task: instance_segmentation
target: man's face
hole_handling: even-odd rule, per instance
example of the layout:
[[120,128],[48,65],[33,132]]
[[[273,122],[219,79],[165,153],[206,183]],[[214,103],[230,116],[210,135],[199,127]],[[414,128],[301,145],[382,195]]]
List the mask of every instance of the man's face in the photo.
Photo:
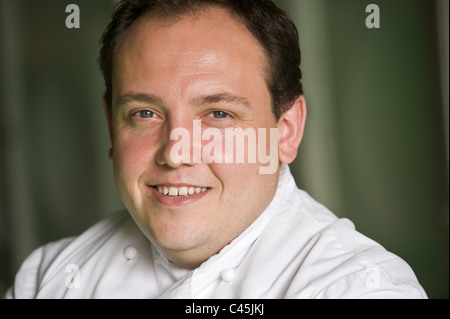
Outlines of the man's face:
[[110,123],[112,133],[114,173],[119,192],[126,207],[142,231],[157,248],[171,260],[181,266],[192,268],[218,252],[251,224],[268,206],[276,191],[279,173],[263,175],[259,172],[260,163],[206,163],[177,163],[171,156],[171,149],[178,141],[169,139],[171,132],[177,128],[187,129],[191,135],[190,151],[209,143],[204,140],[200,146],[194,140],[193,120],[201,120],[202,131],[208,128],[217,128],[223,132],[226,128],[255,128],[267,128],[267,146],[269,142],[269,128],[277,128],[277,122],[271,110],[271,98],[267,87],[265,70],[266,60],[263,49],[243,24],[230,16],[224,9],[214,9],[194,17],[187,16],[178,21],[142,17],[132,28],[119,49],[115,62],[113,78],[113,102]]

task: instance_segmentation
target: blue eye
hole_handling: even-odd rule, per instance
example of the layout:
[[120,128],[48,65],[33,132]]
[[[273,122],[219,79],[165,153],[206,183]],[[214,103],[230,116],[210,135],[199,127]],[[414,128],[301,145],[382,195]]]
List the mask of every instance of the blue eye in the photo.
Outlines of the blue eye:
[[214,118],[221,119],[227,118],[229,116],[226,112],[222,111],[214,111],[213,114]]
[[155,115],[154,114],[152,111],[147,110],[143,110],[141,111],[140,111],[136,114],[141,118],[151,118]]

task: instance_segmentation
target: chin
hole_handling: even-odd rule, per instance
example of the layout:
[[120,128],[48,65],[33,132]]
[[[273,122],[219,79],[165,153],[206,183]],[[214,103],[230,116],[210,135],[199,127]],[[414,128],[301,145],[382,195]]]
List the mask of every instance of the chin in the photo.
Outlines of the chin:
[[145,228],[146,229],[141,229],[147,237],[158,249],[166,251],[184,251],[191,250],[203,245],[207,240],[208,236],[204,229],[205,225],[198,224],[191,221],[183,222],[184,217],[181,221],[167,222],[167,221],[151,223],[151,218]]

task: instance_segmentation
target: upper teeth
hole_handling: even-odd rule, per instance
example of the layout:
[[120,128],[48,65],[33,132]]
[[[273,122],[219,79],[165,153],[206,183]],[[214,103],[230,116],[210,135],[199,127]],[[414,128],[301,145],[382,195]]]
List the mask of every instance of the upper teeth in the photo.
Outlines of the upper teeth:
[[158,186],[157,185],[157,190],[162,194],[170,196],[186,196],[196,194],[198,194],[206,191],[207,189],[205,186],[204,188],[198,187],[188,187],[186,186],[178,187]]

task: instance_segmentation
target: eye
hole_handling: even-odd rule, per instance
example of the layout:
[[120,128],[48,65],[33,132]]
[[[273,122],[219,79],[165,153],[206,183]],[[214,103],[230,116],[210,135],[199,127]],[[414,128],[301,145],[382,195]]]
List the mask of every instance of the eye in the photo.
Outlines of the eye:
[[223,111],[215,111],[211,114],[215,117],[213,118],[222,119],[229,117],[229,114]]
[[135,115],[136,116],[140,118],[147,119],[145,118],[150,118],[154,117],[154,112],[153,112],[149,110],[143,110],[136,112]]

